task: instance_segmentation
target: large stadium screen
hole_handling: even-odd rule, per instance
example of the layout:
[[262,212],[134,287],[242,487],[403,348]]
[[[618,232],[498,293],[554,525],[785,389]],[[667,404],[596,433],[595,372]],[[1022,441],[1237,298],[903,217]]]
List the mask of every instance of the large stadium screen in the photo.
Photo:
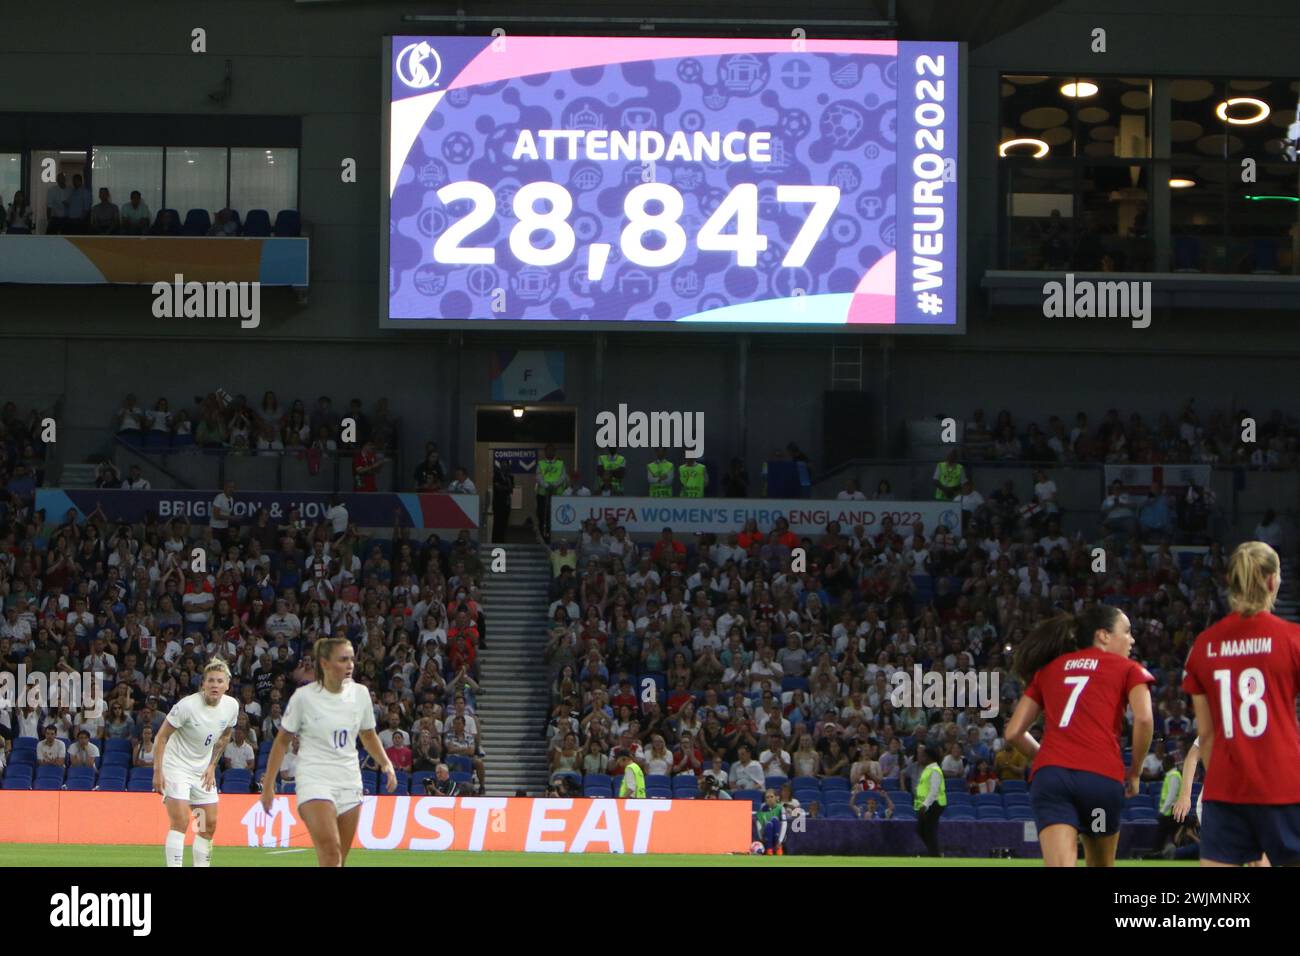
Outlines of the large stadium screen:
[[385,325],[496,328],[672,329],[958,331],[964,327],[960,279],[962,47],[956,43],[836,40],[400,36],[388,38],[385,62],[387,181],[381,312]]

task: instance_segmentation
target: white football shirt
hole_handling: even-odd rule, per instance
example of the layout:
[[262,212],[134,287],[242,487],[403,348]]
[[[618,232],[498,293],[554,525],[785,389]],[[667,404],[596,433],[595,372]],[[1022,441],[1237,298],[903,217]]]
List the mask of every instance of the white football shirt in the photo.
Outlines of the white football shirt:
[[376,724],[369,692],[364,686],[349,680],[344,683],[339,693],[330,693],[318,681],[301,687],[290,697],[281,725],[283,730],[298,736],[300,744],[296,774],[299,789],[308,784],[361,788],[360,766],[357,751],[357,739],[360,732],[374,729]]
[[216,705],[208,705],[200,692],[181,699],[169,712],[166,719],[173,729],[165,749],[163,764],[164,773],[170,776],[178,773],[203,775],[211,762],[215,743],[227,729],[236,726],[239,713],[239,703],[232,697],[225,694]]

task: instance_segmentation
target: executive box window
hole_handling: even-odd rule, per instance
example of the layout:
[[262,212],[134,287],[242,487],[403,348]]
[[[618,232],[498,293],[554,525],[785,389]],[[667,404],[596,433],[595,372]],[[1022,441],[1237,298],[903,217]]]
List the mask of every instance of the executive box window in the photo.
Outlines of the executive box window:
[[1007,75],[1001,81],[1001,136],[999,144],[1005,193],[1002,254],[1004,267],[1016,269],[1103,269],[1113,271],[1141,271],[1151,268],[1153,253],[1149,221],[1151,198],[1151,80],[1140,78],[1071,77],[1042,75]]
[[91,177],[97,194],[99,188],[106,187],[110,190],[111,201],[119,206],[129,203],[131,191],[141,191],[142,202],[154,213],[163,208],[162,197],[164,152],[161,147],[105,146],[93,148],[91,164]]
[[8,205],[13,199],[15,192],[21,189],[21,155],[16,153],[8,153],[0,152],[0,204],[7,210]]
[[[1002,77],[1000,154],[1002,173],[1001,267],[1020,270],[1072,268],[1143,272],[1162,267],[1181,272],[1295,274],[1300,258],[1294,254],[1300,199],[1297,165],[1284,162],[1285,137],[1296,116],[1297,81],[1202,78],[1163,79],[1010,75]],[[1161,97],[1169,119],[1163,129],[1154,128],[1152,101]],[[1157,198],[1168,201],[1168,221],[1158,225],[1153,214]],[[1245,176],[1244,159],[1255,163]]]

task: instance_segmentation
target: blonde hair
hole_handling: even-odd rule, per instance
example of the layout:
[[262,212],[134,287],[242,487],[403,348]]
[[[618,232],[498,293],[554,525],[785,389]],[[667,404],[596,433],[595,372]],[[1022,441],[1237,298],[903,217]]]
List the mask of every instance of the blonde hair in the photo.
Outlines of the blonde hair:
[[315,666],[317,682],[323,686],[324,673],[322,664],[331,658],[336,648],[343,646],[350,646],[350,640],[345,637],[329,637],[316,640],[313,646],[313,659]]
[[206,679],[207,674],[211,672],[218,671],[224,674],[229,682],[231,679],[231,672],[229,666],[225,660],[218,658],[214,658],[207,663],[204,668],[202,674],[202,678]]
[[1268,578],[1279,574],[1280,566],[1279,556],[1271,546],[1261,541],[1247,541],[1237,546],[1230,559],[1227,572],[1229,605],[1234,612],[1246,617],[1263,612],[1272,612],[1277,592],[1269,590]]

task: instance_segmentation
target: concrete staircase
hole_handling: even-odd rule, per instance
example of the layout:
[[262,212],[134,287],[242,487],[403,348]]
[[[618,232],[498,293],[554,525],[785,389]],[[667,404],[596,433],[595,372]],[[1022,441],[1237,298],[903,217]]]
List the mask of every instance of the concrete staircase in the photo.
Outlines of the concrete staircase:
[[[480,682],[485,690],[477,705],[488,790],[490,795],[513,796],[517,790],[527,790],[529,796],[542,796],[549,777],[543,729],[549,708],[550,689],[543,654],[548,635],[546,610],[549,604],[550,565],[548,549],[538,544],[483,544],[479,552],[485,566],[483,588],[488,647],[481,652]],[[490,570],[492,549],[505,548],[507,571],[494,573]]]

